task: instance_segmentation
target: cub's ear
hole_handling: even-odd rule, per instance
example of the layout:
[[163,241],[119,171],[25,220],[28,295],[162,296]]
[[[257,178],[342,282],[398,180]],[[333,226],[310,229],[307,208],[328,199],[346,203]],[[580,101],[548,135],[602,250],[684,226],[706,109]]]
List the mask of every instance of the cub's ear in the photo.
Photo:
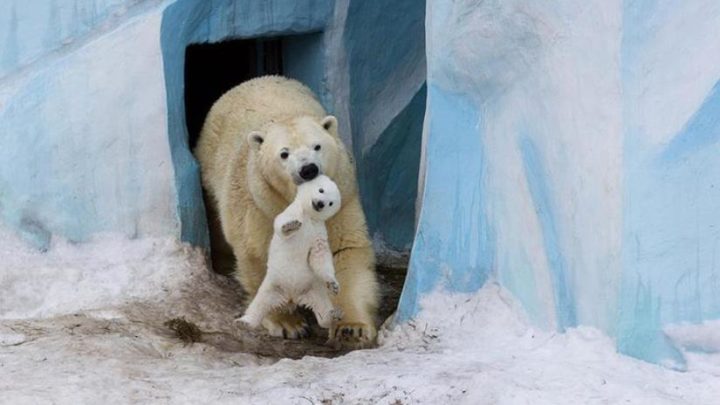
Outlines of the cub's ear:
[[322,119],[321,124],[324,129],[330,133],[334,135],[337,135],[338,126],[338,122],[336,118],[332,115],[329,115]]
[[263,135],[261,132],[257,131],[251,131],[247,136],[247,141],[252,150],[256,151],[260,149],[261,146],[264,141]]

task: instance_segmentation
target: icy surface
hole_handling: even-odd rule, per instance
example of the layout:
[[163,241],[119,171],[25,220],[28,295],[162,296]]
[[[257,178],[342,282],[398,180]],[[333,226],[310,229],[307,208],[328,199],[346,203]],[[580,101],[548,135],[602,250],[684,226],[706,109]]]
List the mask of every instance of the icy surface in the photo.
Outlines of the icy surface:
[[[238,293],[212,281],[198,251],[169,241],[147,240],[130,241],[119,237],[106,237],[81,247],[56,243],[46,255],[24,249],[14,237],[0,235],[2,267],[23,280],[35,296],[44,297],[43,303],[28,307],[27,300],[18,294],[3,299],[3,314],[16,314],[0,320],[0,403],[219,403],[425,403],[512,404],[599,403],[710,404],[720,396],[720,356],[689,353],[688,372],[680,373],[616,354],[613,342],[595,329],[583,327],[560,334],[535,329],[511,294],[493,282],[472,294],[431,293],[422,300],[419,316],[391,331],[382,330],[380,348],[353,352],[335,359],[312,357],[294,360],[247,354],[249,341],[240,330],[227,329],[236,308],[228,296]],[[185,346],[161,326],[165,318],[179,314],[186,315],[208,333],[204,342]],[[242,345],[218,345],[217,335],[234,335]],[[254,344],[269,344],[275,340],[259,335]],[[99,272],[98,276],[83,278],[91,271]],[[42,273],[25,271],[34,268],[44,268]]]
[[[139,15],[125,16],[121,24],[111,17],[114,23],[89,38],[76,38],[84,41],[80,47],[60,47],[57,53],[48,53],[36,62],[0,80],[0,220],[18,230],[39,248],[46,249],[52,235],[61,235],[73,241],[84,241],[99,232],[116,232],[131,236],[176,236],[180,230],[175,207],[177,203],[173,183],[174,175],[167,133],[167,113],[160,44],[161,11],[157,7]],[[28,1],[30,9],[19,24],[26,31],[44,15],[41,9],[33,18]]]

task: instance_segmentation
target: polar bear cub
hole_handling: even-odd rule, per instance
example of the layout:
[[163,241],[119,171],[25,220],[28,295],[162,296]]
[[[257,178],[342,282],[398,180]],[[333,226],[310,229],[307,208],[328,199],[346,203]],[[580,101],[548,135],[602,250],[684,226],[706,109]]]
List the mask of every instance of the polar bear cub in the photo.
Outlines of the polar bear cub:
[[298,185],[295,200],[281,213],[274,219],[274,232],[269,249],[266,275],[255,297],[240,320],[254,329],[259,326],[270,311],[284,307],[293,308],[297,305],[305,306],[313,310],[319,325],[324,328],[330,328],[333,321],[341,320],[342,312],[333,306],[329,293],[336,295],[340,287],[336,279],[332,254],[330,250],[325,222],[339,211],[341,204],[341,196],[337,186],[328,176],[320,175],[314,179]]

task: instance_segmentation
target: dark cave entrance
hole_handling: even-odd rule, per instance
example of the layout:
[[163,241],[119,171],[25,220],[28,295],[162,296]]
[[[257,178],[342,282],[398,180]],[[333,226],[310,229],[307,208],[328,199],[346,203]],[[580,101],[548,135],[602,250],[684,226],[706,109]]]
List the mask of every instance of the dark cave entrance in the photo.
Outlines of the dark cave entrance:
[[[382,301],[378,320],[383,320],[395,310],[405,280],[408,256],[414,237],[415,204],[417,199],[426,86],[416,82],[415,67],[425,65],[424,30],[425,1],[381,2],[370,7],[362,2],[350,3],[344,16],[334,12],[337,2],[306,0],[291,3],[263,2],[208,2],[201,0],[178,0],[163,12],[161,39],[167,94],[169,140],[176,175],[177,207],[182,241],[208,249],[214,273],[229,274],[234,270],[234,257],[222,234],[218,218],[200,185],[198,163],[190,152],[195,147],[206,116],[212,105],[224,92],[245,81],[266,74],[280,74],[302,81],[316,94],[327,111],[343,118],[346,145],[356,158],[359,185],[370,232],[388,249],[378,249],[378,275],[382,290]],[[307,343],[297,342],[298,353],[309,354]]]
[[[189,145],[192,151],[197,143],[205,118],[215,101],[227,91],[241,83],[256,77],[271,74],[283,74],[282,38],[230,40],[216,43],[191,44],[185,50],[184,97]],[[213,271],[226,275],[232,273],[234,266],[234,258],[231,248],[223,236],[218,214],[204,189],[203,190],[203,200],[205,205],[210,241],[210,255]]]
[[283,74],[282,63],[282,38],[272,39],[254,39],[232,40],[216,43],[192,44],[187,47],[185,52],[184,97],[190,149],[194,149],[206,116],[215,101],[228,90],[239,84],[252,78],[268,74]]
[[[184,84],[185,120],[188,134],[188,145],[192,151],[196,145],[206,116],[215,101],[227,91],[243,82],[259,76],[274,74],[283,75],[297,79],[305,83],[315,90],[315,85],[322,74],[322,69],[318,69],[321,53],[321,32],[289,36],[228,40],[215,43],[189,44],[185,49]],[[226,275],[232,273],[234,266],[234,258],[230,247],[223,236],[218,216],[204,189],[203,198],[207,220],[212,268],[215,272]]]

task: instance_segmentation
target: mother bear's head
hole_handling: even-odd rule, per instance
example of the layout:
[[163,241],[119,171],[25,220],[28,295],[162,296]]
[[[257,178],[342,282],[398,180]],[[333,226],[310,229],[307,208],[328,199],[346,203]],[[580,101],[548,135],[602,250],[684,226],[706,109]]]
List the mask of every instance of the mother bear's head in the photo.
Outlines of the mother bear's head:
[[250,132],[247,136],[247,141],[250,148],[250,162],[255,172],[261,176],[268,186],[289,201],[294,199],[297,185],[312,180],[321,174],[325,174],[337,183],[342,193],[349,192],[348,187],[354,184],[354,173],[348,173],[346,168],[353,166],[346,163],[349,157],[338,135],[338,122],[334,116],[329,115],[321,119],[309,116],[292,117],[286,120],[270,122],[260,130]]

